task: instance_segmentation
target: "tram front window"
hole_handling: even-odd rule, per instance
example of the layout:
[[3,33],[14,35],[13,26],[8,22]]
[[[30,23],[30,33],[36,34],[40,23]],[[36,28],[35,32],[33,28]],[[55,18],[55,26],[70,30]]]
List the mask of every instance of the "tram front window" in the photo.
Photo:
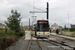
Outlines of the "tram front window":
[[49,31],[49,26],[48,21],[44,22],[40,22],[38,23],[38,27],[37,31]]

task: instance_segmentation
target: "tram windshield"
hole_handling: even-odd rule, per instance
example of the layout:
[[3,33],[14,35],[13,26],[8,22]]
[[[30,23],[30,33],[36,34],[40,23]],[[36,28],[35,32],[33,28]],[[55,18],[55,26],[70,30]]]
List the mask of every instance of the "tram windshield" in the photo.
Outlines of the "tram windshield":
[[37,27],[37,31],[49,31],[49,25],[48,21],[38,21]]

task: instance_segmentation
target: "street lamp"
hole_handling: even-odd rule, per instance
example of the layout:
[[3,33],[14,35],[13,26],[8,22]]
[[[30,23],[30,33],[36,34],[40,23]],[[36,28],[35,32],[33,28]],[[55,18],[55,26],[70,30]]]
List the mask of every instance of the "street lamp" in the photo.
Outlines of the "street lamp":
[[69,30],[69,14],[67,14],[68,16],[68,32]]

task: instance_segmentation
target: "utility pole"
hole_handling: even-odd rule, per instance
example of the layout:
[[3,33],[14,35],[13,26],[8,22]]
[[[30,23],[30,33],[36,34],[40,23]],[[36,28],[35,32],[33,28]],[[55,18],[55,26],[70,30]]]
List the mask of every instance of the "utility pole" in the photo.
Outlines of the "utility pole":
[[23,28],[23,22],[21,22],[21,28]]
[[68,32],[69,30],[69,13],[68,15]]
[[29,19],[29,31],[30,29],[30,17]]
[[47,21],[49,17],[49,3],[47,1]]

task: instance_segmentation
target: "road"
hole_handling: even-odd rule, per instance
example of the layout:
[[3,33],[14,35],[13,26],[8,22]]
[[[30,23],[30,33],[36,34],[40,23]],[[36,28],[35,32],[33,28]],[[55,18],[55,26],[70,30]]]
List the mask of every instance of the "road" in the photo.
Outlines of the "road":
[[[20,39],[16,44],[5,49],[8,50],[27,50],[29,43],[30,38],[31,40],[30,32],[28,31],[26,31],[27,34],[21,38]],[[53,43],[49,43],[40,39],[39,38],[40,42],[41,46],[42,45],[43,50],[65,50],[63,49],[59,46],[54,45]],[[50,39],[61,43],[64,42],[66,42],[63,44],[69,44],[67,45],[74,46],[75,48],[75,41],[73,41],[63,38],[59,38],[61,37],[51,35],[48,39],[46,38],[43,40],[49,40]],[[36,42],[37,38],[33,37],[32,38],[33,42],[31,44],[31,48],[36,48],[34,49],[32,49],[30,50],[34,50],[37,49],[35,50],[38,50],[39,47],[37,45],[39,44]],[[71,50],[73,50],[67,47],[63,47],[68,49]]]

